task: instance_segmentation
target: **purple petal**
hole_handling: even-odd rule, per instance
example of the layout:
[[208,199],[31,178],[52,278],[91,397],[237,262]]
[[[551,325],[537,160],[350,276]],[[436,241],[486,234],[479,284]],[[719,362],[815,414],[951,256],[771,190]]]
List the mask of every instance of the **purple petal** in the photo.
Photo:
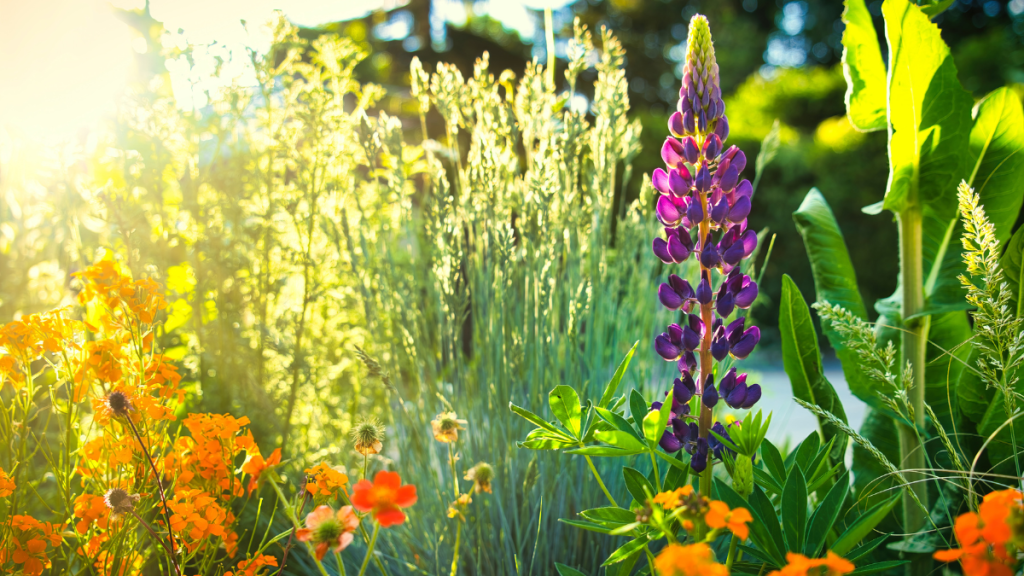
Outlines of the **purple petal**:
[[683,167],[676,170],[671,170],[667,177],[667,186],[669,191],[674,195],[679,197],[683,197],[688,195],[692,186],[692,178],[687,168]]
[[737,386],[736,369],[732,367],[721,379],[719,386],[720,391],[723,395],[727,395]]
[[680,263],[688,259],[692,249],[687,248],[679,235],[674,235],[669,238],[667,245],[667,250],[671,260],[677,263]]
[[667,334],[673,344],[679,345],[681,342],[683,331],[682,327],[678,324],[674,323],[668,326]]
[[653,242],[652,250],[656,256],[666,264],[674,263],[674,259],[670,254],[668,242],[661,238],[655,238]]
[[663,168],[656,168],[652,175],[652,183],[655,189],[664,194],[670,193],[670,176]]
[[706,277],[703,277],[695,292],[696,299],[699,303],[704,304],[710,303],[713,297],[713,293],[709,283]]
[[734,191],[734,194],[737,198],[742,197],[746,197],[751,198],[753,193],[753,189],[751,184],[749,180],[744,179],[739,183]]
[[671,310],[676,310],[680,308],[685,301],[672,287],[665,283],[662,283],[659,287],[658,292],[658,296],[661,303],[667,308]]
[[671,115],[668,122],[668,126],[670,133],[677,138],[683,136],[685,132],[683,124],[682,114],[677,111]]
[[710,375],[704,388],[702,398],[702,404],[710,409],[715,407],[719,399],[719,395],[711,379]]
[[724,328],[724,335],[731,344],[734,344],[739,341],[743,334],[745,323],[745,317],[739,317]]
[[655,338],[655,349],[658,354],[666,360],[677,360],[681,353],[681,349],[671,342],[667,334],[662,334]]
[[722,361],[729,355],[730,345],[727,339],[723,337],[719,337],[714,339],[711,344],[710,349],[712,356],[718,361]]
[[744,257],[749,256],[757,246],[757,233],[749,229],[743,233],[741,239],[744,249]]
[[735,203],[729,211],[728,216],[728,220],[735,223],[739,223],[748,216],[751,210],[751,202],[749,196],[739,196]]
[[698,333],[688,326],[683,328],[682,341],[682,346],[689,351],[694,351],[700,346],[700,334]]
[[682,140],[682,156],[689,164],[696,164],[700,155],[698,146],[694,137],[690,136]]
[[698,191],[703,192],[707,192],[711,188],[712,178],[706,162],[702,162],[697,172],[694,182]]
[[732,161],[732,166],[736,168],[737,173],[741,173],[744,169],[746,165],[747,161],[745,154],[741,150],[737,152]]
[[704,218],[704,214],[701,201],[698,199],[691,199],[691,200],[688,206],[686,216],[691,223],[696,223],[702,221]]
[[[715,130],[715,134],[719,136],[723,143],[726,141],[729,135],[729,124],[727,119],[723,114],[718,120],[716,124]],[[724,104],[722,107],[722,112],[724,115]]]
[[694,298],[695,294],[693,289],[687,280],[683,279],[675,274],[670,274],[668,283],[677,293],[685,299]]
[[[722,259],[717,246],[713,243],[708,243],[707,245],[702,247],[701,254],[701,264],[707,268],[716,268],[721,263]],[[730,262],[730,264],[735,264],[735,262]]]
[[681,144],[676,140],[672,138],[668,138],[664,143],[661,152],[663,161],[669,166],[675,168],[683,163],[682,150]]
[[666,226],[676,226],[682,218],[682,214],[679,209],[673,201],[672,197],[665,195],[661,195],[657,203],[656,213],[659,220]]
[[660,447],[664,450],[669,453],[677,452],[682,449],[683,445],[681,441],[676,438],[674,434],[666,430],[663,433],[659,443]]
[[725,398],[726,403],[733,408],[737,408],[741,407],[746,397],[747,387],[745,384],[737,384],[734,389],[727,394]]
[[758,288],[757,283],[752,281],[741,289],[737,294],[735,298],[735,305],[741,308],[749,308],[756,299],[758,292]]
[[759,384],[753,384],[747,388],[746,395],[741,407],[747,409],[751,408],[761,397],[762,393],[762,390]]
[[754,326],[745,331],[739,341],[731,347],[731,354],[738,359],[744,359],[751,353],[758,342],[760,338],[760,332],[758,327]]
[[729,212],[729,207],[727,199],[723,196],[714,206],[711,211],[711,220],[717,223],[721,223]]
[[673,399],[681,403],[689,402],[693,395],[693,393],[685,383],[680,378],[676,378],[673,383]]
[[732,190],[737,186],[739,174],[734,162],[724,172],[720,178],[719,185],[723,191],[727,192]]
[[745,254],[743,243],[737,242],[728,248],[722,255],[722,260],[731,265],[736,265],[742,260]]
[[712,133],[705,141],[703,149],[703,154],[705,158],[710,160],[718,157],[722,150],[722,141],[720,137]]
[[731,293],[726,292],[718,297],[716,301],[716,311],[718,312],[719,316],[724,318],[729,316],[733,311],[736,305],[733,297]]
[[691,110],[685,110],[682,115],[683,121],[684,129],[686,133],[692,133],[696,132],[696,124],[694,114]]

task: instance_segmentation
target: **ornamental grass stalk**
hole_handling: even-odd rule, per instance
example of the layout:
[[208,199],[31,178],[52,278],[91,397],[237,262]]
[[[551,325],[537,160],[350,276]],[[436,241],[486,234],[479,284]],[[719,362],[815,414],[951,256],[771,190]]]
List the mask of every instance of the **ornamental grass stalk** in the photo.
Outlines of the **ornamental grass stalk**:
[[[664,360],[676,362],[681,375],[673,383],[673,405],[670,426],[664,433],[660,446],[670,453],[685,448],[691,455],[691,469],[701,473],[700,493],[709,494],[712,469],[708,458],[721,456],[725,446],[709,433],[713,428],[721,436],[729,438],[724,426],[712,423],[713,410],[721,399],[730,407],[749,409],[762,397],[760,385],[747,383],[747,374],[737,374],[735,367],[724,372],[727,358],[746,359],[761,338],[757,326],[747,326],[743,310],[749,309],[758,295],[757,283],[744,273],[744,263],[757,247],[757,234],[747,226],[753,191],[750,181],[739,178],[747,163],[745,154],[735,146],[724,148],[730,131],[719,84],[719,71],[706,17],[696,14],[690,21],[686,61],[678,109],[667,122],[672,136],[666,140],[661,150],[666,167],[655,170],[651,178],[659,195],[656,211],[666,236],[654,239],[653,251],[667,266],[681,264],[692,256],[699,261],[700,275],[695,285],[673,273],[658,289],[659,300],[666,308],[683,311],[686,320],[672,325],[655,340],[655,349]],[[716,387],[716,365],[720,367]]]

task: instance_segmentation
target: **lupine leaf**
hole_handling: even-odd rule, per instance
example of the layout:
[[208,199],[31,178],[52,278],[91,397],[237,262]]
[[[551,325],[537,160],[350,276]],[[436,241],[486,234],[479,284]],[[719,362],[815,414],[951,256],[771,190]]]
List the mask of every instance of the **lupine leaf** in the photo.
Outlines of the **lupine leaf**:
[[849,491],[849,482],[847,474],[843,474],[837,480],[813,513],[808,524],[803,550],[804,555],[815,558],[822,550],[825,540],[836,521]]
[[606,566],[623,561],[642,548],[647,544],[648,538],[645,534],[626,543],[611,554],[601,565]]
[[[763,551],[759,554],[754,554],[759,557],[766,556],[777,566],[782,566],[784,562],[784,552],[779,547],[766,526],[765,520],[761,518],[760,510],[744,499],[729,486],[716,477],[714,483],[714,489],[719,499],[723,501],[732,509],[743,507],[748,509],[754,518],[753,522],[749,523],[750,531],[750,539]],[[773,507],[771,513],[771,520],[778,524]]]
[[581,409],[578,395],[572,387],[565,385],[558,385],[549,394],[549,403],[553,413],[560,422],[578,439],[581,431]]
[[584,455],[602,457],[620,457],[629,456],[641,453],[647,450],[646,446],[641,449],[636,450],[616,447],[612,446],[587,446],[585,447],[566,451],[567,454]]
[[644,475],[634,468],[628,467],[623,467],[623,475],[627,489],[630,493],[634,500],[641,504],[647,503],[648,498],[648,493],[652,496],[657,493],[649,480]]
[[629,450],[645,450],[647,447],[644,442],[633,435],[619,430],[612,430],[608,431],[599,431],[595,433],[595,439],[599,441],[610,445]]
[[[825,198],[816,188],[812,188],[805,197],[800,206],[792,215],[801,236],[811,264],[815,287],[815,301],[825,301],[842,307],[859,318],[868,320],[867,311],[858,287],[856,275],[841,231],[830,207]],[[822,330],[841,363],[846,380],[852,393],[865,402],[877,402],[875,384],[865,373],[857,356],[845,343],[829,322],[822,320]]]
[[535,414],[510,402],[509,405],[510,410],[534,424],[557,435],[565,435],[564,431],[560,430],[552,424],[547,422]]
[[622,378],[639,344],[638,340],[632,347],[620,363],[606,387],[599,403],[597,407],[605,408],[614,396],[620,384]]
[[632,435],[638,440],[642,439],[639,433],[637,433],[634,427],[622,416],[607,409],[598,407],[595,410],[599,417],[603,420],[614,426],[617,429]]
[[[819,406],[847,423],[847,419],[840,399],[832,386],[824,376],[817,336],[811,317],[809,308],[796,285],[788,275],[783,275],[780,309],[779,328],[782,338],[782,349],[784,369],[789,377],[794,396],[804,401]],[[826,439],[830,440],[837,436],[838,440],[833,446],[833,459],[841,458],[846,448],[846,437],[831,424],[819,417],[819,424]]]
[[859,516],[839,537],[830,547],[830,550],[841,556],[845,556],[853,547],[871,533],[900,500],[900,495],[897,493],[887,500],[872,507]]
[[[756,513],[760,520],[764,525],[774,544],[778,550],[786,550],[785,542],[781,526],[773,504],[767,497],[759,487],[755,485],[753,490],[748,498],[751,508],[751,513]],[[759,520],[755,516],[755,521]]]
[[636,514],[629,510],[617,507],[611,506],[591,509],[581,512],[580,515],[591,522],[602,523],[610,523],[618,525],[628,524],[636,521]]
[[853,571],[847,576],[859,576],[881,572],[887,572],[905,565],[909,563],[909,561],[883,561],[860,567]]
[[802,550],[807,519],[807,503],[808,493],[803,474],[798,469],[794,469],[790,474],[783,489],[781,501],[781,510],[782,522],[788,550]]
[[846,103],[849,120],[854,127],[861,131],[872,131],[884,129],[886,125],[886,71],[882,57],[877,34],[872,22],[872,18],[863,0],[846,0],[842,20],[845,25],[842,40],[844,48],[842,60],[844,75],[847,81]]
[[633,389],[630,393],[629,398],[630,411],[635,425],[638,429],[642,429],[642,421],[650,411],[650,406],[641,394],[637,390]]
[[786,482],[787,474],[787,470],[783,459],[778,449],[770,441],[766,440],[761,444],[761,455],[766,468],[781,487]]
[[585,530],[604,534],[608,534],[612,529],[603,525],[585,521],[572,520],[561,518],[557,521],[571,526]]
[[849,552],[849,554],[843,554],[845,558],[851,562],[856,562],[861,558],[865,556],[880,546],[889,536],[889,534],[884,534],[860,546]]

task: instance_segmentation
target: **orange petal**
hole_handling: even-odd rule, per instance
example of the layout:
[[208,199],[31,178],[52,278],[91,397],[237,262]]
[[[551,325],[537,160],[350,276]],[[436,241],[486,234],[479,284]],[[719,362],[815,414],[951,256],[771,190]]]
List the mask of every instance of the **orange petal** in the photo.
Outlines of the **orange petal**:
[[416,503],[417,499],[416,487],[412,485],[407,485],[405,486],[401,486],[396,492],[394,502],[397,506],[404,508],[409,507]]

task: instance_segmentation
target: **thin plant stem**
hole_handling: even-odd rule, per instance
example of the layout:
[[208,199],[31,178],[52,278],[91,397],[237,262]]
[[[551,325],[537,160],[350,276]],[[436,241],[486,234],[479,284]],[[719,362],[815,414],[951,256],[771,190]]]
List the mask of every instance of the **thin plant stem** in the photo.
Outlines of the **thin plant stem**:
[[453,481],[454,489],[454,495],[457,500],[460,495],[460,492],[459,488],[455,462],[453,451],[451,443],[448,443],[448,449],[449,461],[451,469]]
[[[322,576],[330,576],[323,564],[316,556],[315,550],[310,542],[306,541],[305,544],[308,552],[315,562]],[[293,533],[299,530],[300,525],[296,517],[286,505],[284,510],[287,517],[291,522],[293,526]],[[287,501],[277,482],[271,481],[267,483],[270,484],[277,495],[279,504]],[[283,570],[284,566],[282,563],[281,569]]]
[[[608,490],[589,455],[584,455],[589,467],[603,492],[613,506],[618,507],[618,505]],[[581,442],[580,447],[584,446]]]
[[451,576],[456,576],[457,574],[458,564],[460,552],[461,531],[463,521],[458,520],[456,536],[454,547],[453,559],[450,572]]
[[[177,550],[177,546],[173,534],[167,501],[160,474],[158,473],[153,460],[130,416],[126,416],[124,419],[128,424],[133,434],[138,441],[145,457],[151,468],[162,504],[163,514],[167,522],[168,536],[172,550]],[[182,575],[181,569],[173,555],[169,559],[175,570],[178,575]]]
[[663,488],[659,470],[653,450],[648,452],[651,460],[656,483],[656,487],[660,494],[663,490]]
[[334,554],[338,568],[340,576],[346,576],[346,572],[342,558],[338,551],[334,551]]
[[361,475],[361,479],[365,479],[366,477],[367,465],[367,455],[365,452],[363,455],[363,463]]
[[369,564],[370,558],[372,557],[379,532],[380,527],[380,523],[375,523],[375,525],[373,533],[367,549],[366,556],[359,571],[358,576],[364,576],[366,570]]
[[655,566],[654,557],[649,549],[648,545],[644,545],[644,549],[648,562],[650,569],[650,574],[656,574]]
[[727,558],[726,567],[731,569],[736,559],[737,555],[739,540],[734,533],[731,538],[729,550]]

